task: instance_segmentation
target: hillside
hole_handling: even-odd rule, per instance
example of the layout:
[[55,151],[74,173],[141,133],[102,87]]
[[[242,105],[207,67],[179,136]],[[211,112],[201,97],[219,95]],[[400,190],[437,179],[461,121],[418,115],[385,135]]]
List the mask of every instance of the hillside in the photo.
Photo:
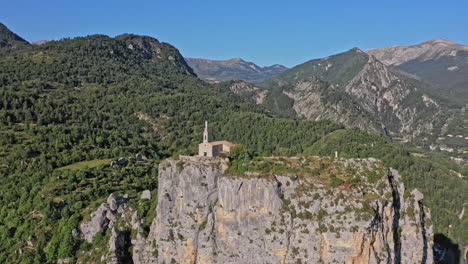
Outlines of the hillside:
[[[53,41],[0,55],[0,80],[1,84],[0,119],[1,146],[0,151],[0,176],[3,183],[0,187],[0,263],[51,263],[64,258],[76,259],[77,252],[94,246],[83,242],[79,236],[71,234],[96,206],[112,192],[124,192],[135,199],[142,190],[153,190],[157,184],[155,178],[159,161],[178,152],[193,153],[201,135],[203,122],[208,119],[214,128],[213,134],[217,137],[254,146],[258,152],[273,155],[292,155],[311,145],[323,135],[340,128],[338,124],[329,121],[313,122],[279,119],[264,109],[244,102],[197,79],[176,49],[151,37],[124,35],[112,38],[102,34],[59,41]],[[141,204],[140,215],[151,217],[149,204]],[[110,166],[110,160],[119,160],[123,156],[126,166]],[[146,161],[135,162],[135,154],[146,156]]]
[[0,23],[0,50],[5,49],[15,49],[29,44],[28,42],[13,32],[4,25],[4,24]]
[[462,106],[466,103],[466,98],[468,98],[468,46],[442,39],[435,39],[418,44],[407,46],[395,46],[368,50],[367,53],[372,55],[387,65],[398,70],[409,73],[434,86],[434,92],[439,94]]
[[350,127],[357,127],[372,132],[380,133],[401,140],[410,140],[423,135],[430,135],[435,127],[440,127],[444,107],[436,99],[431,97],[425,84],[394,71],[379,61],[358,49],[354,48],[346,52],[321,59],[312,60],[297,66],[259,84],[271,92],[265,99],[265,104],[279,112],[293,112],[298,116],[310,120],[331,119]]
[[185,58],[185,59],[189,65],[200,78],[213,83],[224,81],[234,80],[257,81],[267,79],[288,69],[287,68],[278,64],[266,67],[260,67],[251,62],[247,62],[239,58],[237,58],[226,60],[214,60],[190,58]]

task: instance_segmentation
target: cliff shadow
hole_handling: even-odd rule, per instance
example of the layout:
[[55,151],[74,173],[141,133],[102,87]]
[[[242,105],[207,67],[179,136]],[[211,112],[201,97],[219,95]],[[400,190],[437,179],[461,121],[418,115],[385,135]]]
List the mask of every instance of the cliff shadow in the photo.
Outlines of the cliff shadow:
[[461,252],[458,244],[456,244],[449,238],[442,234],[439,233],[434,235],[434,244],[433,248],[434,258],[434,263],[439,264],[462,264],[461,259]]

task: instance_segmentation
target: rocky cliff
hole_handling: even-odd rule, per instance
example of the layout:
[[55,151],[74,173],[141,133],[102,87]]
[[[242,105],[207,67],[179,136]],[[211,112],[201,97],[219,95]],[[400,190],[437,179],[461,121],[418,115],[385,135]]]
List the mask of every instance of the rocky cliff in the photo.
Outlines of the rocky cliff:
[[230,91],[239,96],[243,97],[247,100],[257,104],[261,104],[264,102],[265,98],[267,95],[268,91],[265,89],[254,85],[243,81],[233,81],[229,86]]
[[160,65],[167,65],[173,69],[177,69],[181,73],[190,75],[194,75],[193,71],[188,65],[178,50],[170,44],[158,41],[157,39],[148,36],[144,36],[129,34],[124,34],[116,37],[117,40],[124,41],[128,49],[133,50],[141,54],[143,59],[151,60],[155,62]]
[[[311,157],[307,158],[273,158],[267,162],[287,164],[291,170],[287,173],[262,173],[248,172],[236,176],[225,173],[226,163],[219,158],[181,157],[181,160],[168,160],[160,163],[157,215],[153,221],[148,236],[144,237],[141,230],[132,235],[133,263],[432,263],[432,226],[430,222],[430,212],[423,205],[423,195],[417,190],[406,190],[397,171],[385,168],[375,159],[352,160]],[[113,263],[124,263],[122,254],[114,250],[125,244],[125,239],[117,239],[123,231],[114,224],[109,245],[111,256],[122,256],[121,260]],[[133,229],[138,230],[138,219],[133,219]]]
[[223,159],[198,157],[181,157],[181,160],[166,160],[160,164],[157,214],[146,237],[139,223],[138,214],[123,204],[125,200],[112,195],[96,212],[91,220],[82,224],[85,240],[93,239],[87,229],[95,223],[98,227],[90,229],[93,234],[107,227],[111,229],[107,252],[100,259],[109,263],[130,263],[129,247],[134,263],[364,263],[433,263],[432,250],[433,235],[429,209],[423,207],[423,195],[417,190],[406,190],[397,171],[383,167],[382,163],[374,159],[304,158],[270,158],[268,162],[287,164],[291,172],[278,174],[249,172],[239,175],[225,174],[226,164]]

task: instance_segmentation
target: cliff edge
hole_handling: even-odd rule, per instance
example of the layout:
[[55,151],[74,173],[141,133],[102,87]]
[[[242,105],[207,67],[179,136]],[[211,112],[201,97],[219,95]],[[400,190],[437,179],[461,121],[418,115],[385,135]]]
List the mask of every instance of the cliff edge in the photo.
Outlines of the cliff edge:
[[[317,157],[276,159],[269,161],[291,164],[291,173],[280,174],[247,172],[242,175],[230,175],[223,173],[226,165],[221,158],[183,157],[179,160],[166,160],[160,164],[157,216],[153,221],[145,246],[134,258],[134,262],[145,263],[382,263],[432,263],[432,229],[429,210],[422,205],[423,195],[416,190],[406,191],[396,169],[384,168],[381,162],[374,159],[334,159]],[[343,179],[343,175],[352,180],[330,185],[326,178]],[[310,168],[304,171],[294,170],[293,165]]]

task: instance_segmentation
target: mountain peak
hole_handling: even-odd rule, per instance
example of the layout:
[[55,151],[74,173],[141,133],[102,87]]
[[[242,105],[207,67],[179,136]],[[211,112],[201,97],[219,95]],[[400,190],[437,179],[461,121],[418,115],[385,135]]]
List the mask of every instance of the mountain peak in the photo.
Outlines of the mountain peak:
[[276,86],[280,84],[290,83],[291,84],[301,80],[309,80],[316,77],[323,81],[341,86],[345,85],[352,78],[369,62],[369,56],[360,49],[355,47],[345,52],[329,56],[324,58],[314,59],[294,67],[264,82],[264,86]]
[[423,43],[436,44],[454,45],[461,45],[452,41],[441,38],[437,38],[437,39],[430,40]]
[[353,47],[353,48],[349,50],[355,52],[360,53],[366,53],[364,51],[357,47]]
[[29,43],[24,39],[10,30],[7,26],[1,23],[0,24],[0,49],[7,48],[12,48],[14,49]]
[[240,58],[231,58],[233,59],[229,59],[228,61],[235,62],[246,62]]
[[139,35],[131,34],[123,34],[116,37],[115,38],[119,40],[124,41],[126,45],[129,49],[133,49],[137,50],[142,54],[144,58],[158,61],[164,60],[168,61],[180,71],[190,75],[194,74],[192,70],[188,65],[180,53],[176,48],[171,45],[167,43],[161,42],[155,38],[148,36]]
[[286,69],[288,68],[280,64],[275,64],[268,67],[269,68],[277,68]]

